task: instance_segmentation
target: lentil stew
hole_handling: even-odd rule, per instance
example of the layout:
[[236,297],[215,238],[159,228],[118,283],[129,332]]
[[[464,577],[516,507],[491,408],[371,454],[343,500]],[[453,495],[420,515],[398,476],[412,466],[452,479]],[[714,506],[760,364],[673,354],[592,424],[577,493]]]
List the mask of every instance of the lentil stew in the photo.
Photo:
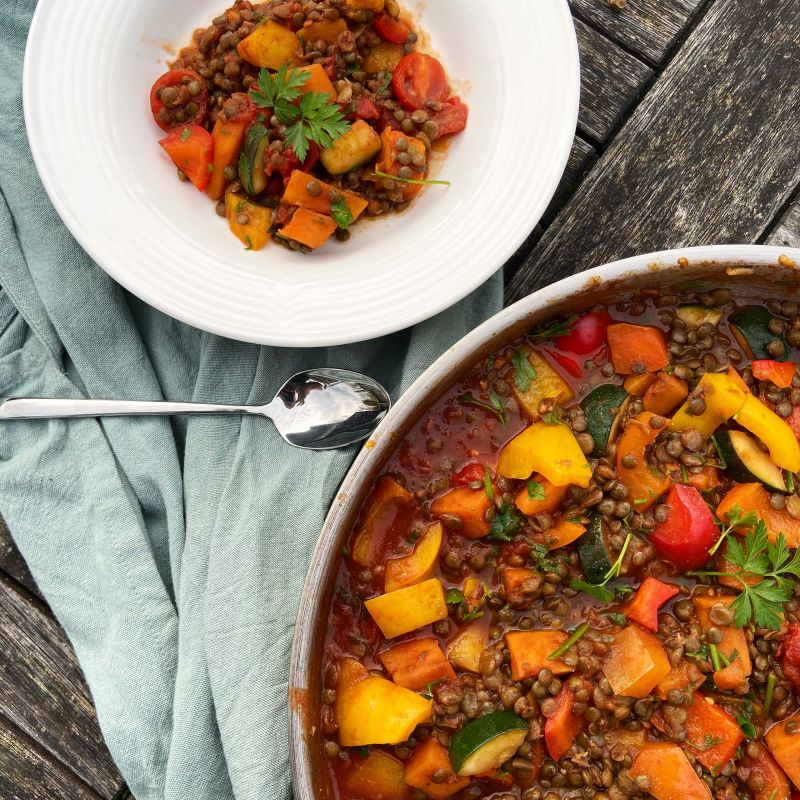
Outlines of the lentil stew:
[[333,794],[343,800],[441,798],[523,800],[658,798],[796,800],[800,791],[800,405],[800,308],[792,301],[742,302],[728,289],[641,290],[617,303],[538,326],[476,365],[436,401],[402,441],[371,489],[342,555],[324,644],[320,727]]
[[420,36],[410,15],[393,0],[274,0],[262,3],[238,0],[207,27],[196,32],[191,45],[182,50],[169,71],[154,83],[149,100],[155,123],[167,134],[159,143],[177,166],[179,180],[188,181],[215,201],[217,213],[227,219],[231,231],[250,250],[261,250],[270,239],[292,250],[307,253],[334,239],[348,240],[351,226],[361,219],[404,211],[426,184],[447,182],[428,180],[431,148],[467,127],[468,108],[452,90],[440,60],[419,50]]

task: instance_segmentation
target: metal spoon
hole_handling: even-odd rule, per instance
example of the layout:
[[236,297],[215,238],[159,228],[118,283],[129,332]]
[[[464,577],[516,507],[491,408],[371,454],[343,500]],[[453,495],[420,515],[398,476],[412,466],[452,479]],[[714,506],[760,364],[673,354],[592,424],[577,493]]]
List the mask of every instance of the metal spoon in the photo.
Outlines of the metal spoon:
[[389,395],[381,385],[367,376],[347,370],[322,368],[304,371],[296,374],[285,383],[270,403],[260,406],[241,406],[195,403],[82,399],[11,398],[0,402],[0,420],[65,418],[139,415],[143,416],[221,414],[259,415],[271,419],[282,438],[295,447],[319,450],[339,448],[358,442],[369,436],[389,410],[391,403]]

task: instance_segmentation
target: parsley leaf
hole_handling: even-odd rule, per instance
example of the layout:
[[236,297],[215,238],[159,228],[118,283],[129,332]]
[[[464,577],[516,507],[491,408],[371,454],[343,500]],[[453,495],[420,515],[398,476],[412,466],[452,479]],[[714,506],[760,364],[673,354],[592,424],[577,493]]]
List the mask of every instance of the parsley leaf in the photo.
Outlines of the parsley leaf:
[[504,403],[494,391],[489,391],[489,403],[478,400],[469,392],[463,393],[457,397],[457,401],[461,404],[481,408],[495,416],[502,424],[506,424],[506,412]]
[[520,530],[522,523],[519,517],[513,510],[509,504],[503,504],[492,520],[491,527],[491,531],[487,538],[507,542],[511,541],[511,534],[515,533]]
[[558,563],[549,558],[549,550],[543,544],[537,543],[532,543],[531,548],[530,558],[536,567],[541,572],[555,572],[558,568]]
[[460,589],[456,588],[451,588],[446,591],[445,597],[445,602],[448,604],[458,604],[463,603],[465,599],[463,593]]
[[551,322],[537,328],[528,334],[528,338],[534,342],[540,342],[567,335],[572,331],[574,325],[578,318],[577,315],[570,315],[567,318]]
[[614,625],[623,626],[627,624],[627,617],[624,613],[618,612],[608,612],[604,614]]
[[187,126],[182,131],[180,135],[180,142],[186,142],[191,136],[191,131]]
[[528,357],[523,351],[517,350],[512,357],[512,363],[515,369],[514,381],[517,389],[522,392],[527,392],[530,387],[532,381],[536,379],[537,375],[536,370],[531,363]]
[[723,542],[735,528],[751,528],[756,525],[758,518],[755,512],[751,511],[745,514],[738,504],[734,504],[730,510],[725,516],[728,524],[724,525],[722,521],[717,521],[722,530],[720,537],[709,551],[709,555],[713,555],[719,548]]
[[491,479],[491,475],[489,471],[488,467],[484,466],[484,483],[486,494],[489,500],[494,501],[495,497]]
[[293,123],[297,118],[299,112],[294,103],[301,95],[301,87],[305,85],[310,78],[310,72],[294,69],[288,69],[284,63],[276,73],[270,73],[265,67],[260,70],[256,89],[251,90],[250,95],[255,105],[262,108],[270,108],[281,124],[287,125]]
[[336,201],[331,203],[331,218],[337,223],[338,227],[347,230],[353,221],[353,217],[349,207],[342,195]]
[[544,486],[540,483],[534,480],[529,480],[527,484],[527,492],[529,499],[542,501],[545,500],[545,493]]

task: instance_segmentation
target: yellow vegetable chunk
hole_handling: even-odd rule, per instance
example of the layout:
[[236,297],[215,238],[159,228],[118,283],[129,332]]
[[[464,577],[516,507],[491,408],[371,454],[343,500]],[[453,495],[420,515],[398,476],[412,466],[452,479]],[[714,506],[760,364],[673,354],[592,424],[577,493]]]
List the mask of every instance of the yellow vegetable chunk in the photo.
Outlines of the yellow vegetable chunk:
[[238,52],[241,58],[255,66],[277,70],[285,64],[294,64],[298,53],[302,51],[302,45],[297,35],[288,28],[273,21],[269,20],[254,29],[252,33],[240,42],[238,46]]
[[706,408],[703,414],[695,415],[688,412],[691,396],[673,416],[669,428],[675,432],[691,427],[695,428],[705,436],[709,436],[722,424],[733,417],[743,406],[748,395],[735,380],[725,373],[708,373],[703,375],[698,385],[698,389],[702,389]]
[[796,711],[793,715],[773,726],[767,733],[765,739],[773,757],[780,765],[798,789],[800,789],[800,734],[789,734],[786,729],[789,722],[800,723],[800,711]]
[[348,773],[343,783],[349,798],[360,800],[402,800],[408,795],[408,788],[404,779],[404,768],[403,763],[380,750],[376,749],[370,751],[367,756],[352,772]]
[[392,592],[419,583],[433,577],[437,563],[443,537],[443,529],[441,523],[437,522],[428,526],[410,554],[402,557],[390,559],[386,562],[384,592]]
[[461,631],[447,647],[447,657],[451,664],[461,669],[480,674],[480,657],[486,646],[484,639],[483,630],[480,622],[476,622]]
[[347,0],[347,6],[354,9],[361,9],[376,12],[384,11],[385,0]]
[[747,394],[742,406],[735,415],[736,422],[759,438],[768,449],[772,460],[778,467],[788,470],[793,473],[800,471],[800,445],[788,424],[752,394]]
[[330,147],[323,149],[320,155],[320,160],[327,171],[333,175],[341,174],[361,166],[372,159],[380,152],[382,145],[380,137],[370,125],[362,120],[356,120],[348,131],[336,139]]
[[397,685],[385,678],[370,676],[349,686],[337,688],[336,713],[339,743],[343,746],[358,746],[374,744],[396,744],[407,740],[416,726],[430,720],[432,703],[415,692]]
[[438,620],[446,618],[448,614],[443,586],[438,578],[432,578],[421,583],[384,594],[366,601],[365,606],[387,640],[428,625]]
[[499,454],[497,469],[499,474],[505,477],[525,480],[529,478],[534,471],[540,473],[555,486],[563,486],[573,484],[583,487],[588,487],[591,477],[591,468],[572,431],[568,426],[562,423],[551,425],[541,422],[536,422],[515,437],[503,447]]
[[305,42],[312,42],[323,41],[327,44],[333,44],[340,34],[348,30],[345,20],[341,18],[333,21],[322,21],[312,22],[304,27],[297,31],[297,35]]
[[537,350],[522,348],[536,374],[535,378],[531,379],[525,391],[520,390],[515,379],[516,370],[512,371],[509,379],[512,392],[523,412],[532,419],[539,419],[539,406],[542,400],[551,399],[559,404],[564,404],[573,399],[574,393],[569,385],[549,362]]
[[[272,220],[272,209],[252,203],[243,196],[229,191],[225,197],[226,216],[230,229],[239,240],[250,250],[256,251],[262,249],[270,239],[269,231]],[[239,224],[239,216],[246,216],[248,220],[247,224]]]
[[663,647],[656,636],[635,624],[630,624],[617,635],[611,647],[602,669],[615,694],[642,699],[647,697],[656,686],[667,677],[671,670],[671,666]]
[[381,42],[368,51],[364,58],[362,66],[363,70],[369,74],[376,74],[382,72],[386,72],[393,73],[400,61],[403,57],[404,53],[402,45],[385,42]]

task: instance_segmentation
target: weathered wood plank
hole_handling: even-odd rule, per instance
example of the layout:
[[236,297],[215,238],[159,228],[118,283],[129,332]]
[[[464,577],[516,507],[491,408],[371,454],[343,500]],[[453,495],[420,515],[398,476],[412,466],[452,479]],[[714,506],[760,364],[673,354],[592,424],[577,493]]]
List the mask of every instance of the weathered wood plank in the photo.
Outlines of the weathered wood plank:
[[574,196],[519,269],[506,293],[510,302],[541,286],[580,270],[618,258],[667,247],[757,240],[800,182],[800,116],[786,112],[796,106],[800,72],[797,43],[800,33],[800,0],[717,0],[637,109]]
[[8,577],[0,573],[0,708],[9,721],[42,748],[59,760],[102,797],[112,797],[123,783],[103,743],[89,693],[71,647],[60,627],[43,604]]
[[41,596],[34,580],[25,562],[14,544],[9,531],[4,521],[0,517],[0,568],[38,597]]
[[613,41],[620,44],[651,66],[657,67],[661,65],[681,34],[687,29],[695,15],[709,0],[702,0],[630,0],[623,10],[614,8],[605,0],[571,0],[573,12],[576,16],[596,28]]
[[800,248],[800,197],[789,207],[766,239],[766,243],[771,245]]
[[102,800],[102,797],[83,784],[60,765],[50,760],[41,749],[0,715],[0,797],[4,800]]
[[604,143],[652,75],[650,68],[596,31],[579,20],[575,20],[576,33],[581,57],[581,99],[578,124],[578,130],[597,142]]

